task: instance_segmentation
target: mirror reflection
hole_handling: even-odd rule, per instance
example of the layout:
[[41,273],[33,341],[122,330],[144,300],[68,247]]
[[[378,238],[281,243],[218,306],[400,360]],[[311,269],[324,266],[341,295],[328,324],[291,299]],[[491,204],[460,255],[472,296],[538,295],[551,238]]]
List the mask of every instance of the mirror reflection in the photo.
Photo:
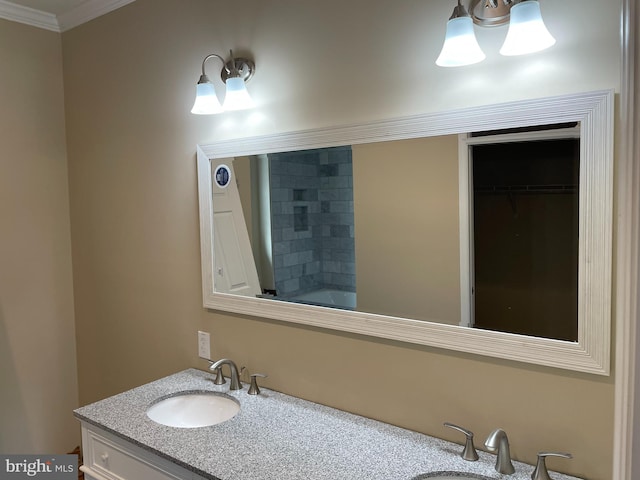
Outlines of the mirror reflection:
[[448,135],[285,152],[212,159],[215,253],[215,291],[219,292],[492,330],[576,342],[578,337],[578,254],[580,143],[578,125],[559,125],[466,135]]

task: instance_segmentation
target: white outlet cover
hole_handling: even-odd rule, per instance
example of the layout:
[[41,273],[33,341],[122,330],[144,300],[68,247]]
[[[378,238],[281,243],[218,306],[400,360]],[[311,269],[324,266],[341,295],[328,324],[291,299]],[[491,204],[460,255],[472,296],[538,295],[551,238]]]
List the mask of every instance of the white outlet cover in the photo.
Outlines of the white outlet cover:
[[208,332],[198,331],[198,353],[199,357],[205,359],[210,360],[210,335]]

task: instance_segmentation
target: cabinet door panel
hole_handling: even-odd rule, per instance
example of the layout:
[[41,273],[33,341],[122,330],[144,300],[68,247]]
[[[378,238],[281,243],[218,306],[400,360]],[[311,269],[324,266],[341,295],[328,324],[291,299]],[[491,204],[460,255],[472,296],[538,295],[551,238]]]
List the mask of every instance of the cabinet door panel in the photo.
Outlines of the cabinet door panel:
[[143,450],[120,439],[109,438],[102,432],[98,433],[93,430],[83,428],[84,465],[83,470],[90,480],[189,480],[193,478],[192,473],[159,457]]

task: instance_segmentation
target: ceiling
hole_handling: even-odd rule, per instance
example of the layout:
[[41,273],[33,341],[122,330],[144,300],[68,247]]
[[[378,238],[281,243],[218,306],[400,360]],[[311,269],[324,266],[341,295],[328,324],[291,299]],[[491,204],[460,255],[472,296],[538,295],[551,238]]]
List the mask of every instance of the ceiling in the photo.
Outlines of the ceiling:
[[136,0],[9,0],[0,0],[0,18],[18,22],[53,31],[62,32],[98,17],[130,3]]

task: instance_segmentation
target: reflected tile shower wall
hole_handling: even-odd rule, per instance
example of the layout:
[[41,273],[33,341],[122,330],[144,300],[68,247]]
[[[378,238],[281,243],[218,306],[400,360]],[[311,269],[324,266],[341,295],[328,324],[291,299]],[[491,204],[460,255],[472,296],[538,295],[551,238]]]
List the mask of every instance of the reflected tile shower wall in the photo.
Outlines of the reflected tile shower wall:
[[272,239],[275,283],[278,296],[285,298],[321,289],[332,289],[355,292],[355,262],[352,158],[350,147],[336,147],[332,148],[273,154],[269,154],[271,191]]

